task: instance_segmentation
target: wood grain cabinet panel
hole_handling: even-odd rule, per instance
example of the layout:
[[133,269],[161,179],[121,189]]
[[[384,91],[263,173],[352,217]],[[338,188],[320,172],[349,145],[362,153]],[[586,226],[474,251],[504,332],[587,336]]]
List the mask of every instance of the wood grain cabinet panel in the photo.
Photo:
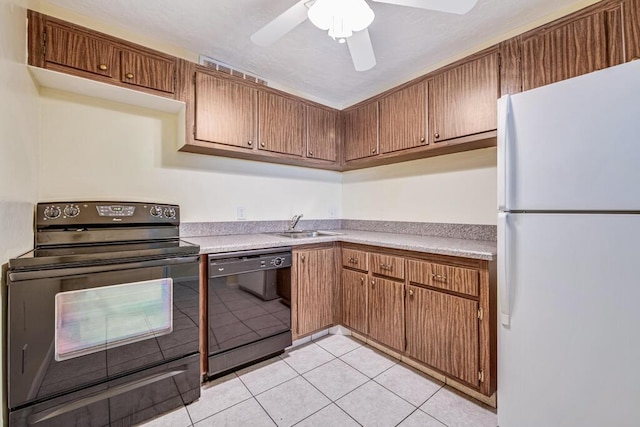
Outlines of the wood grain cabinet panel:
[[117,51],[116,46],[101,39],[79,31],[52,23],[47,23],[46,28],[47,42],[45,58],[47,62],[65,66],[103,76],[119,78]]
[[387,153],[422,146],[428,144],[427,131],[427,105],[426,82],[421,82],[390,94],[380,101],[380,153]]
[[260,92],[258,96],[258,121],[259,149],[273,152],[298,156],[304,156],[305,128],[305,107],[302,102],[270,93]]
[[474,387],[479,387],[479,335],[478,302],[476,301],[414,286],[407,285],[406,324],[407,353],[412,357],[428,364]]
[[623,2],[624,14],[623,20],[624,24],[625,57],[626,61],[636,60],[640,59],[640,0],[626,0]]
[[213,142],[250,149],[254,147],[255,123],[255,103],[256,91],[248,86],[236,83],[229,80],[217,78],[204,73],[196,72],[195,95],[195,139],[209,142]]
[[372,102],[344,112],[344,132],[345,138],[344,142],[345,160],[347,161],[378,155],[378,102]]
[[408,278],[410,283],[415,283],[442,289],[453,292],[477,297],[479,294],[479,271],[477,270],[419,261],[408,260]]
[[438,74],[428,81],[429,109],[429,125],[431,141],[438,142],[494,130],[497,128],[497,111],[496,104],[499,92],[498,82],[499,72],[499,57],[497,51],[462,64]]
[[392,348],[404,352],[404,283],[377,278],[374,278],[370,280],[368,292],[368,320],[369,336],[375,340]]
[[372,273],[401,280],[404,279],[404,258],[374,253],[370,253],[370,268]]
[[334,266],[334,248],[318,249],[296,252],[294,258],[297,265],[297,335],[305,335],[327,327],[333,325],[333,288],[335,271]]
[[368,271],[368,259],[367,252],[356,250],[351,249],[343,248],[342,253],[342,266],[366,272]]
[[337,131],[337,121],[338,115],[336,110],[328,110],[312,106],[307,106],[307,147],[306,156],[310,158],[332,161],[336,161],[337,151],[336,141]]
[[523,90],[528,90],[616,65],[624,61],[623,49],[622,18],[622,10],[620,4],[613,9],[599,10],[592,13],[567,22],[563,21],[558,24],[553,24],[534,31],[522,37],[522,68]]
[[138,53],[124,49],[121,53],[121,75],[120,77],[123,82],[134,85],[158,90],[169,93],[175,92],[175,85],[174,87],[176,65],[175,60],[171,60]]
[[345,269],[342,269],[342,300],[343,314],[342,319],[344,324],[349,327],[364,334],[367,334],[367,302],[368,278],[366,274]]

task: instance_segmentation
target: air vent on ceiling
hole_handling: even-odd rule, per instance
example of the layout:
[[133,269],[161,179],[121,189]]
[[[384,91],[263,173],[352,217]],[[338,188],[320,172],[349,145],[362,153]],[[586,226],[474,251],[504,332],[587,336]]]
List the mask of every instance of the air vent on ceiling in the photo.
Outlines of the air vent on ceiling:
[[240,70],[222,62],[215,59],[200,54],[199,60],[199,64],[209,68],[246,80],[263,85],[268,86],[268,82],[258,77]]

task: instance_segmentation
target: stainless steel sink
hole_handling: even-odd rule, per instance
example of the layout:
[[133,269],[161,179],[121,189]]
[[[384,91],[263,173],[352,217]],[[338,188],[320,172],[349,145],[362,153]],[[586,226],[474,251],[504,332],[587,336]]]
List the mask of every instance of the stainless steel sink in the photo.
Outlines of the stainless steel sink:
[[277,235],[279,236],[291,238],[305,238],[324,237],[328,236],[337,235],[338,233],[325,232],[316,230],[292,230],[294,231],[272,232],[267,234]]

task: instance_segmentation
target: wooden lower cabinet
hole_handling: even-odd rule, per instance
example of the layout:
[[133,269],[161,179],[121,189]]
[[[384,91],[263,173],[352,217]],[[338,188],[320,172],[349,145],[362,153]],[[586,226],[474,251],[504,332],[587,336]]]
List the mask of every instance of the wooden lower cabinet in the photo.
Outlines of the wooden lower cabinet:
[[404,283],[378,278],[374,278],[370,280],[368,292],[368,314],[369,336],[375,340],[392,348],[400,351],[404,351]]
[[346,244],[342,248],[341,290],[342,294],[342,324],[401,355],[406,356],[423,365],[427,369],[446,376],[448,384],[462,389],[476,397],[482,395],[489,398],[486,403],[495,405],[494,393],[496,389],[497,342],[495,262],[457,257],[435,255],[361,245]]
[[335,279],[334,248],[300,250],[293,253],[297,276],[295,281],[297,302],[296,307],[297,318],[295,336],[302,336],[333,325],[333,291]]
[[342,271],[342,301],[343,313],[342,322],[348,327],[363,334],[367,334],[367,304],[368,278],[367,274],[344,269]]
[[406,334],[407,346],[406,351],[411,357],[424,362],[474,387],[479,387],[479,322],[478,315],[479,305],[477,301],[419,287],[408,284],[407,289],[406,312]]

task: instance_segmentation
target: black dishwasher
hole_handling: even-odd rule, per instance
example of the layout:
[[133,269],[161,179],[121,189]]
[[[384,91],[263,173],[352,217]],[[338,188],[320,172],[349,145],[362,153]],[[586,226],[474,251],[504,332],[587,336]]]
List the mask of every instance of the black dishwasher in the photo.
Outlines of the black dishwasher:
[[279,353],[292,344],[290,299],[291,279],[291,248],[278,248],[209,255],[208,306],[208,378],[214,378],[230,371]]

